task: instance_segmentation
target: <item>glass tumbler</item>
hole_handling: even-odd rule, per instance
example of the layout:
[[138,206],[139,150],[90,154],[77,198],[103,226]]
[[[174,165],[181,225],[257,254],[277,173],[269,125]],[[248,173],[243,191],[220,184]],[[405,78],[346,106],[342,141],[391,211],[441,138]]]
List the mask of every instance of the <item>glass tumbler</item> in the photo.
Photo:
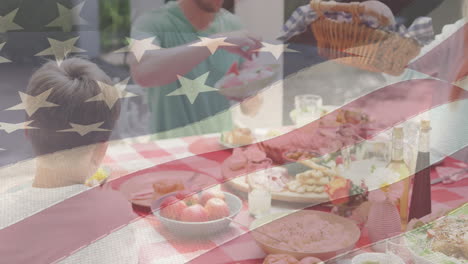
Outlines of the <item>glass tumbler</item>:
[[271,208],[271,190],[270,186],[271,178],[271,166],[272,162],[271,159],[266,158],[261,160],[255,161],[250,160],[248,163],[247,172],[247,181],[249,186],[248,197],[248,204],[249,212],[252,216],[256,217],[260,217],[265,215],[269,213]]

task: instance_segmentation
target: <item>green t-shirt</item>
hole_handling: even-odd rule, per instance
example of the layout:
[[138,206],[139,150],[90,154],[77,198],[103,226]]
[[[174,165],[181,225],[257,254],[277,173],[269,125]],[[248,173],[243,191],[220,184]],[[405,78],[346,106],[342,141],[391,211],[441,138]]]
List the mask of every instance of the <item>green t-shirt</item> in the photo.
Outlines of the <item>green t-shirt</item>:
[[[229,110],[230,101],[216,91],[199,93],[192,105],[186,95],[166,96],[181,87],[179,80],[161,87],[148,88],[148,101],[151,112],[151,124],[152,132],[157,134],[157,138],[167,138],[221,132],[232,128],[232,118]],[[132,38],[141,39],[152,37],[156,37],[154,44],[164,48],[171,48],[197,41],[202,37],[207,37],[214,34],[240,30],[242,26],[237,17],[223,9],[218,13],[209,28],[203,31],[197,31],[187,19],[180,8],[178,2],[171,2],[159,9],[148,13],[139,18],[132,29]],[[239,56],[229,53],[219,48],[217,51],[183,77],[193,80],[208,72],[209,74],[206,85],[214,87],[215,83],[224,76],[232,63],[241,61]]]

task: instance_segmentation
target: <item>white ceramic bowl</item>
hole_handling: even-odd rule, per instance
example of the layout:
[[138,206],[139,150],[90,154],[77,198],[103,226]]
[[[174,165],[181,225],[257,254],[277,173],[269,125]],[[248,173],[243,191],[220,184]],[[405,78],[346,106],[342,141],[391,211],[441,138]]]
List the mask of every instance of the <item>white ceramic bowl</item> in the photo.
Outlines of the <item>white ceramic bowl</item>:
[[372,261],[377,261],[381,264],[405,264],[405,262],[399,257],[393,254],[377,253],[364,253],[354,257],[352,260],[352,264],[364,264],[365,262]]
[[225,197],[225,201],[229,207],[230,213],[229,218],[224,218],[216,220],[204,222],[184,222],[167,218],[160,215],[160,210],[159,210],[161,202],[167,197],[175,195],[175,193],[166,194],[158,199],[152,203],[151,208],[154,215],[158,217],[158,218],[165,227],[174,234],[180,236],[195,238],[200,238],[210,236],[221,232],[227,229],[230,225],[231,221],[240,211],[242,207],[242,201],[236,196],[230,193],[224,192]]

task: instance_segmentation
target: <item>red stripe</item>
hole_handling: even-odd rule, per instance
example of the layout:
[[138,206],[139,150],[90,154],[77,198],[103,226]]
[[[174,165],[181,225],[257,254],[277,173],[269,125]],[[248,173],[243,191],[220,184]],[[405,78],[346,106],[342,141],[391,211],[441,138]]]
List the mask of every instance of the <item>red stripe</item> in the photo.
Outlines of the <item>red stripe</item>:
[[468,24],[465,25],[448,38],[442,42],[436,47],[413,63],[407,67],[409,68],[452,83],[458,80],[462,79],[468,75]]
[[37,263],[51,263],[69,255],[74,251],[106,235],[112,231],[128,224],[137,218],[128,202],[118,193],[114,191],[100,188],[93,188],[46,209],[36,214],[6,228],[0,230],[0,263],[26,264]]

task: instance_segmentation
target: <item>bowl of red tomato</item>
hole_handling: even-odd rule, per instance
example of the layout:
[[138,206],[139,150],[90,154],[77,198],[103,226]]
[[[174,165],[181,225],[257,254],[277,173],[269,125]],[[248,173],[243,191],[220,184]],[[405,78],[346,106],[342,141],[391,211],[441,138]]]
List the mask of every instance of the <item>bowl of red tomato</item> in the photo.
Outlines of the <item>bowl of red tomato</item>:
[[217,190],[206,190],[200,193],[196,193],[185,191],[167,194],[154,201],[151,207],[152,212],[159,220],[165,228],[176,235],[187,237],[199,238],[214,235],[222,232],[228,229],[232,221],[240,211],[242,207],[242,201],[236,196],[230,193]]

